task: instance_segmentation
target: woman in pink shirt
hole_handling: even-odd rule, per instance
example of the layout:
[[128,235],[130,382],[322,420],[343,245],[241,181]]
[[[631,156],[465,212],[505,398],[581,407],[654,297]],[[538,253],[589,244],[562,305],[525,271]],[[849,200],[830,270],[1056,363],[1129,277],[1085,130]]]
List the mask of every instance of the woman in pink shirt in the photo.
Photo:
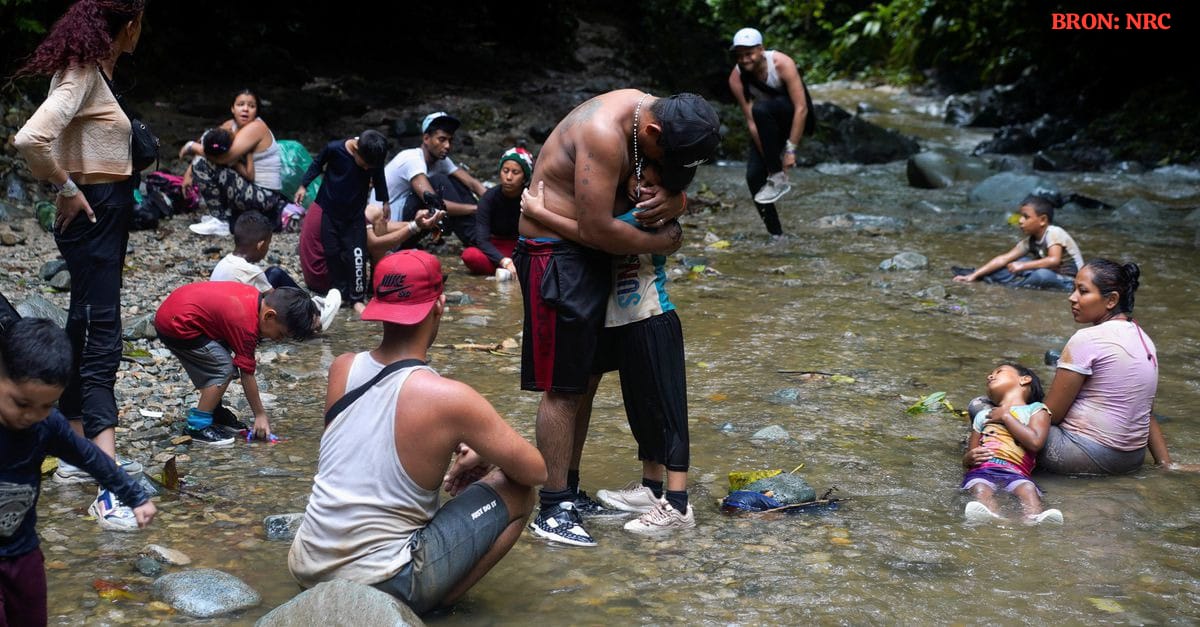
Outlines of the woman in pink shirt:
[[1143,465],[1147,448],[1158,465],[1173,467],[1162,432],[1152,413],[1158,378],[1158,363],[1155,345],[1133,318],[1134,295],[1139,285],[1140,269],[1135,263],[1120,265],[1105,259],[1089,261],[1078,273],[1069,300],[1075,321],[1091,325],[1076,332],[1063,349],[1056,373],[1045,402],[1051,413],[1052,426],[1037,461],[1038,468],[1061,474],[1084,475],[1106,475],[1133,472]]

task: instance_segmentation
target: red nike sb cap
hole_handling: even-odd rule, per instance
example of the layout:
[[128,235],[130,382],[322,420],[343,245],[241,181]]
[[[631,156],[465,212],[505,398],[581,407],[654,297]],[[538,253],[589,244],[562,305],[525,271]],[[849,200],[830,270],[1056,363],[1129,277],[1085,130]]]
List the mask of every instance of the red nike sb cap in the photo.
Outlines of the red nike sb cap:
[[439,260],[434,256],[421,250],[403,250],[386,256],[376,265],[374,275],[374,294],[360,317],[365,321],[380,321],[403,325],[414,325],[424,320],[443,292],[444,278]]

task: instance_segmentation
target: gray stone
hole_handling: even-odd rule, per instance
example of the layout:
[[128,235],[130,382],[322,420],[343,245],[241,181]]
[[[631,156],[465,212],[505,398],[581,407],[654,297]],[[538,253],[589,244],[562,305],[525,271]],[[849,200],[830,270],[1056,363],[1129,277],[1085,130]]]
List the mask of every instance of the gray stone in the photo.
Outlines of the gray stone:
[[187,565],[191,563],[191,558],[180,551],[155,544],[150,544],[143,548],[142,554],[153,558],[161,562],[181,566]]
[[483,316],[468,316],[460,320],[461,323],[466,325],[483,327],[488,326],[488,319]]
[[897,254],[895,256],[880,263],[879,269],[887,271],[894,270],[914,270],[924,268],[928,266],[928,259],[923,255],[919,253],[911,251],[906,251]]
[[797,388],[784,388],[773,393],[768,399],[771,402],[777,404],[791,404],[796,402],[800,396],[800,390]]
[[445,293],[447,304],[458,305],[468,305],[473,304],[474,301],[466,294],[460,291],[454,291]]
[[336,580],[321,583],[286,602],[258,620],[255,627],[289,627],[293,625],[335,625],[352,624],[358,627],[399,627],[406,626],[421,627],[425,624],[409,607],[394,597],[372,587],[343,580]]
[[51,302],[39,294],[33,293],[25,300],[15,306],[16,310],[24,317],[46,318],[52,320],[59,326],[65,328],[67,320],[67,312]]
[[[255,607],[261,603],[261,595],[237,577],[215,569],[194,569],[165,575],[153,583],[153,594],[156,599],[163,601],[182,613],[198,618],[209,618]],[[321,624],[317,622],[301,621],[310,624]]]
[[267,540],[284,540],[289,541],[293,539],[303,519],[304,513],[293,513],[268,516],[263,519]]
[[968,193],[968,201],[1003,209],[1015,211],[1020,201],[1030,194],[1060,194],[1059,189],[1054,183],[1038,176],[1006,172],[1002,172],[983,180]]
[[46,262],[41,268],[38,275],[44,280],[48,281],[60,272],[66,269],[66,261],[62,259],[55,259]]
[[772,441],[785,440],[790,437],[789,433],[783,428],[777,425],[772,425],[758,431],[750,438],[757,440],[765,440]]
[[162,572],[163,568],[161,563],[150,557],[144,556],[135,561],[135,567],[137,571],[144,575],[152,577],[158,576]]
[[947,149],[936,149],[917,154],[907,160],[906,173],[909,184],[914,187],[928,189],[947,187],[960,180],[982,180],[988,176],[988,167],[984,160]]
[[155,312],[151,312],[122,322],[124,340],[147,339],[151,339],[157,337],[157,333],[154,325]]
[[915,295],[919,298],[938,301],[945,299],[947,294],[943,285],[934,285],[917,292]]
[[53,288],[60,291],[69,291],[71,286],[71,277],[69,271],[64,269],[55,274],[49,281],[49,285]]

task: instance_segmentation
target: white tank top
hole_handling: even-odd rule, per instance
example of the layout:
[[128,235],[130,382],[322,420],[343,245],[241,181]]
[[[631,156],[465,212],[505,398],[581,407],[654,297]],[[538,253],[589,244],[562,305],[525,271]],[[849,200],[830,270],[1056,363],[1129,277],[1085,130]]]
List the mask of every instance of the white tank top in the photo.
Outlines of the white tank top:
[[269,131],[272,143],[266,150],[253,155],[255,167],[255,184],[262,188],[274,191],[282,191],[282,159],[281,150],[278,143]]
[[[377,383],[331,423],[321,438],[317,472],[305,515],[289,552],[288,564],[293,577],[306,588],[337,577],[368,585],[389,579],[411,560],[408,541],[412,533],[428,524],[439,507],[439,490],[425,490],[408,476],[398,458],[393,434],[398,395],[410,374],[422,365],[396,371]],[[367,351],[356,354],[347,379],[347,392],[367,382],[383,368]]]
[[[767,86],[780,91],[786,91],[778,74],[774,57],[776,51],[772,50],[767,50],[763,52],[767,68],[767,76],[765,82]],[[763,92],[752,83],[749,86],[751,93],[756,99],[769,98],[778,94],[768,94]]]

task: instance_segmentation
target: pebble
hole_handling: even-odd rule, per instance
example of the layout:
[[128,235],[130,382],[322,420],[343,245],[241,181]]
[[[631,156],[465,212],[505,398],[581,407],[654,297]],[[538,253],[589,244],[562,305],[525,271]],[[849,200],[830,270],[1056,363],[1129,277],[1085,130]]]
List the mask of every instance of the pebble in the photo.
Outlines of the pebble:
[[161,563],[152,557],[144,556],[137,559],[134,565],[137,571],[144,575],[151,577],[155,577],[162,573],[163,568]]
[[165,563],[180,566],[188,565],[192,561],[190,557],[182,552],[155,544],[150,544],[143,548],[143,554]]
[[790,435],[783,427],[776,425],[772,425],[757,431],[750,439],[775,441],[788,439]]

